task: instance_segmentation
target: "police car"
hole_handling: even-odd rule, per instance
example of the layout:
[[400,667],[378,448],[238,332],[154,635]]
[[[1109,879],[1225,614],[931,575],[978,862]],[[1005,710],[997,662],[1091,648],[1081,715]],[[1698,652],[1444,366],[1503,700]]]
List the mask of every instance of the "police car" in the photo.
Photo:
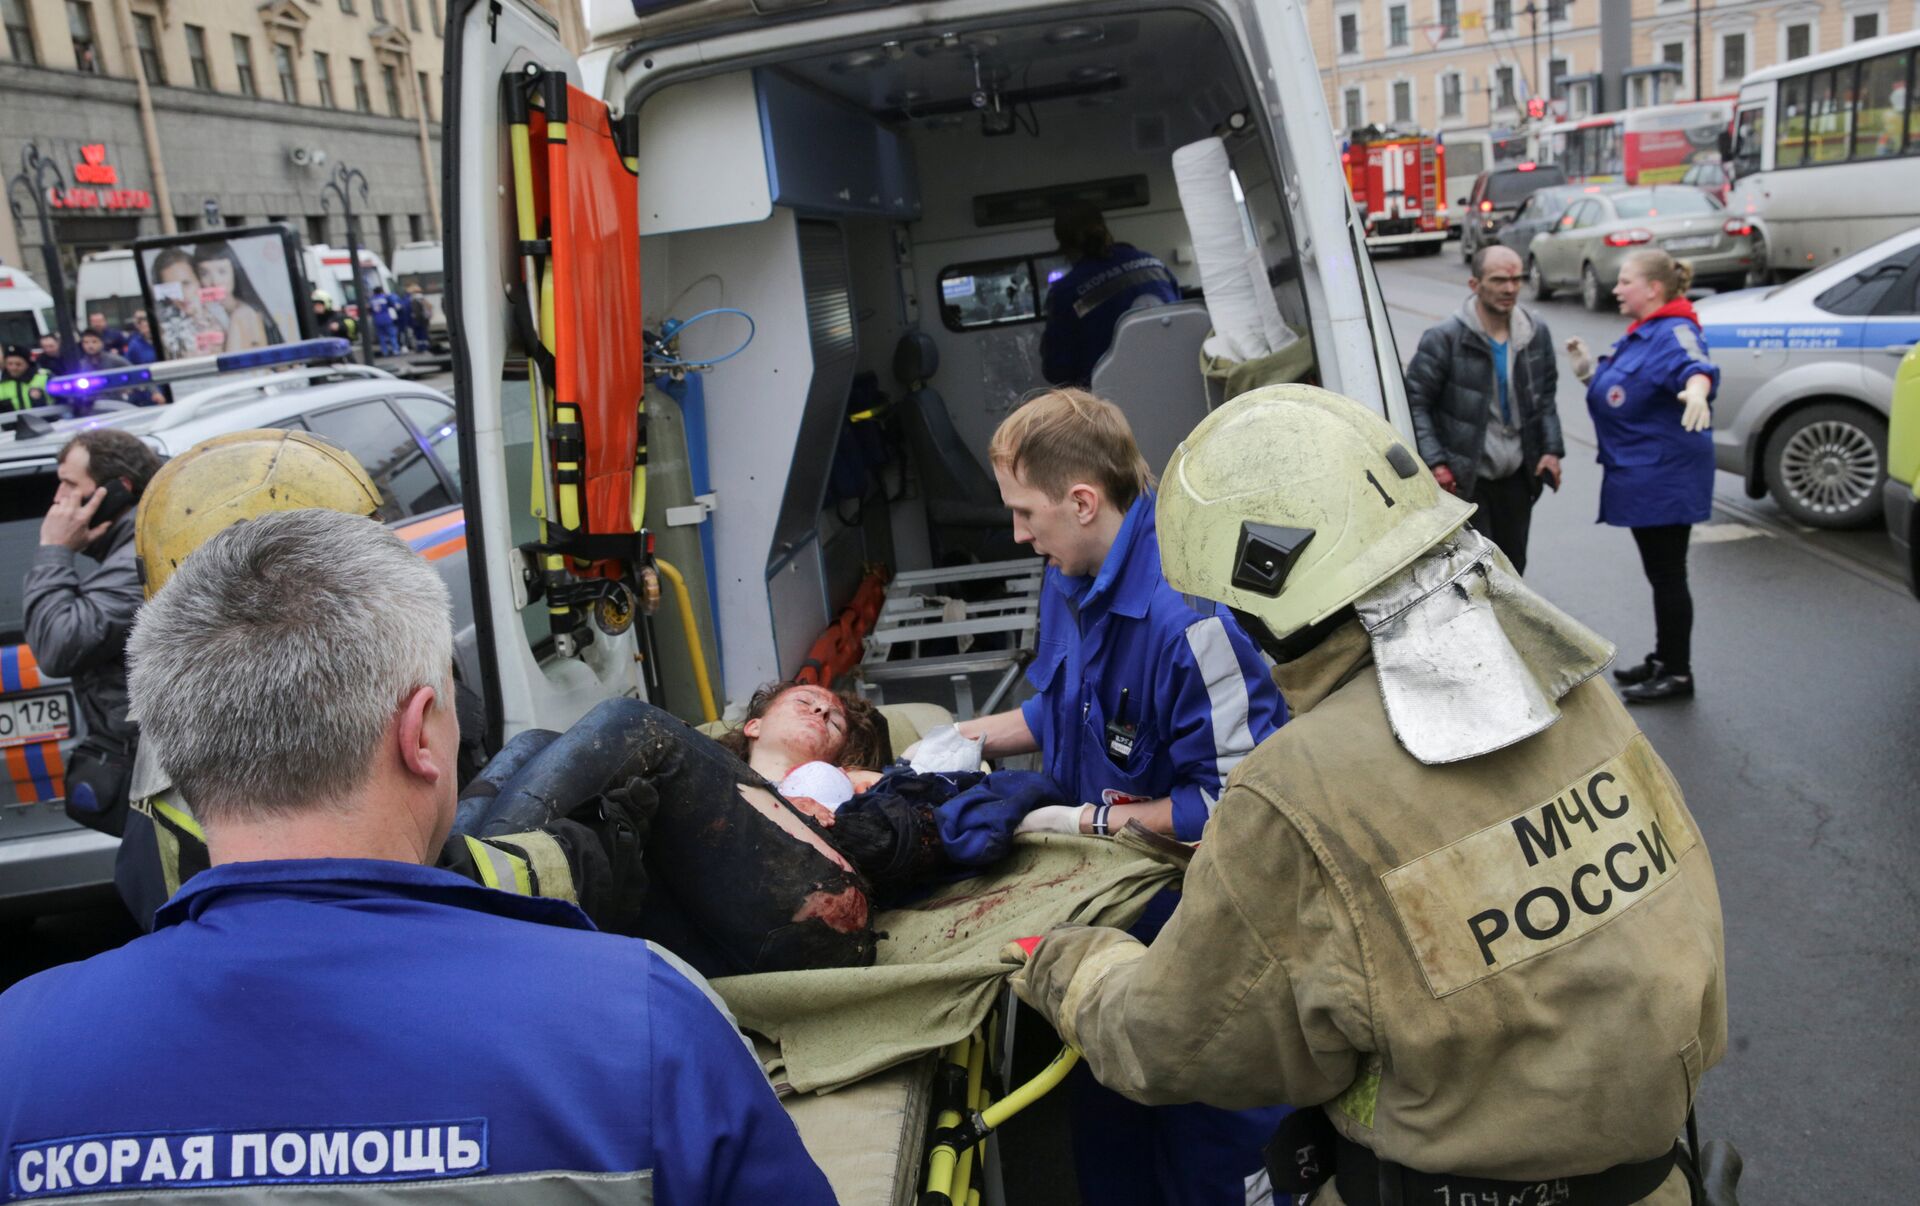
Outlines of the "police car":
[[[339,360],[347,354],[345,340],[324,340],[247,353],[151,367],[179,382],[172,406],[109,411],[54,422],[51,431],[0,442],[0,564],[9,568],[0,577],[0,864],[0,913],[44,913],[110,889],[117,839],[80,826],[63,809],[65,757],[83,734],[67,681],[42,672],[25,642],[22,588],[44,514],[54,498],[56,458],[68,439],[84,426],[113,426],[140,436],[164,456],[173,456],[214,435],[251,428],[303,428],[339,444],[360,460],[382,492],[381,517],[443,572],[453,600],[460,676],[473,683],[471,607],[453,403],[433,389],[372,368],[342,363],[312,363],[314,356]],[[109,374],[89,386],[108,389],[136,369]],[[285,371],[259,373],[278,363]]]
[[1896,236],[1782,286],[1719,295],[1695,303],[1713,358],[1723,371],[1713,431],[1717,468],[1743,475],[1751,498],[1770,494],[1789,516],[1812,527],[1843,528],[1868,525],[1880,518],[1887,461],[1888,417],[1896,369],[1920,336],[1920,228]]

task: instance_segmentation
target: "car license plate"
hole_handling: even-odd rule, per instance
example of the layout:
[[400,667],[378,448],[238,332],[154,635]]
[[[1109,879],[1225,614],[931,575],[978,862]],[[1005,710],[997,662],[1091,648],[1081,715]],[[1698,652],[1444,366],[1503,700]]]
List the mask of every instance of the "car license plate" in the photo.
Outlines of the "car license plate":
[[1716,236],[1708,235],[1679,238],[1666,240],[1663,245],[1668,251],[1676,251],[1697,250],[1710,247],[1716,242]]
[[0,699],[0,748],[45,740],[67,738],[71,732],[73,701],[71,692],[62,691],[24,698]]

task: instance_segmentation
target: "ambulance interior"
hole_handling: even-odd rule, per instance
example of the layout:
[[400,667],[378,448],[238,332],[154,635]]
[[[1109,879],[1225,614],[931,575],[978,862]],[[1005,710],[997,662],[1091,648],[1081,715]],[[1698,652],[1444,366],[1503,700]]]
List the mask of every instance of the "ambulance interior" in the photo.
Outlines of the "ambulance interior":
[[[742,310],[753,325],[729,313],[697,321],[678,337],[678,356],[693,362],[728,357],[697,375],[706,437],[691,436],[692,495],[711,495],[703,549],[686,543],[687,510],[648,524],[688,560],[707,558],[708,592],[693,584],[718,696],[739,705],[759,684],[792,675],[875,562],[899,571],[1021,557],[986,456],[992,431],[1023,400],[1046,386],[1039,356],[1048,285],[1067,270],[1052,229],[1057,206],[1072,199],[1097,204],[1115,238],[1161,258],[1183,286],[1181,303],[1127,314],[1091,384],[1125,409],[1155,472],[1222,391],[1200,373],[1201,344],[1211,328],[1173,159],[1177,148],[1218,135],[1226,148],[1246,247],[1257,247],[1280,316],[1309,353],[1299,377],[1315,380],[1309,290],[1269,149],[1279,143],[1252,102],[1246,59],[1216,17],[1185,7],[1083,16],[1063,7],[1013,23],[911,26],[658,79],[639,70],[640,51],[614,56],[606,97],[631,125],[638,182],[642,304],[647,331],[712,310]],[[665,705],[689,716],[691,699],[678,621],[663,614],[654,623]],[[673,408],[649,404],[650,482],[668,480]]]

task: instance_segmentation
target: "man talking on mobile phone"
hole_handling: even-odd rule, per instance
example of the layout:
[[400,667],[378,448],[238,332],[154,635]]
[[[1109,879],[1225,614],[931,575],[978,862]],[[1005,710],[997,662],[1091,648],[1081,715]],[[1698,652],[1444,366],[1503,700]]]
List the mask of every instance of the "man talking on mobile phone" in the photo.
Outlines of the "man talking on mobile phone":
[[1551,336],[1544,321],[1518,304],[1524,269],[1519,255],[1503,245],[1489,244],[1473,256],[1468,295],[1457,313],[1425,332],[1404,377],[1420,455],[1441,487],[1476,506],[1470,523],[1505,554],[1517,572],[1524,572],[1532,506],[1544,488],[1558,489],[1565,450],[1556,406],[1557,366]]
[[123,820],[137,727],[129,720],[125,647],[142,596],[134,550],[135,503],[162,462],[154,450],[133,435],[113,429],[94,429],[72,437],[57,458],[57,490],[40,530],[39,546],[23,583],[24,625],[27,645],[42,672],[72,679],[83,742],[66,759],[67,811],[75,820],[117,835]]

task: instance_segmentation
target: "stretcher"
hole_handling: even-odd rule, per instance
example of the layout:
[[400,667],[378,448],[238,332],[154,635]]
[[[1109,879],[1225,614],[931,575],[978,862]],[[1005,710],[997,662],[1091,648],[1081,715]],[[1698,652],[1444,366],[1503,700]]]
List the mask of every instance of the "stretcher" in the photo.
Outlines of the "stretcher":
[[[1183,859],[1129,833],[1113,839],[1062,835],[1021,835],[1007,859],[981,875],[937,887],[921,898],[875,915],[879,944],[873,966],[718,978],[712,984],[744,1029],[756,1038],[763,1062],[809,1150],[844,1203],[999,1202],[992,1130],[1058,1083],[1072,1064],[1068,1054],[1028,1085],[1005,1089],[1010,1062],[1012,997],[1005,981],[1019,964],[1003,953],[1009,942],[1066,923],[1130,926],[1156,893],[1177,883]],[[945,715],[931,705],[911,705],[916,723],[905,725],[893,714],[896,742]]]

